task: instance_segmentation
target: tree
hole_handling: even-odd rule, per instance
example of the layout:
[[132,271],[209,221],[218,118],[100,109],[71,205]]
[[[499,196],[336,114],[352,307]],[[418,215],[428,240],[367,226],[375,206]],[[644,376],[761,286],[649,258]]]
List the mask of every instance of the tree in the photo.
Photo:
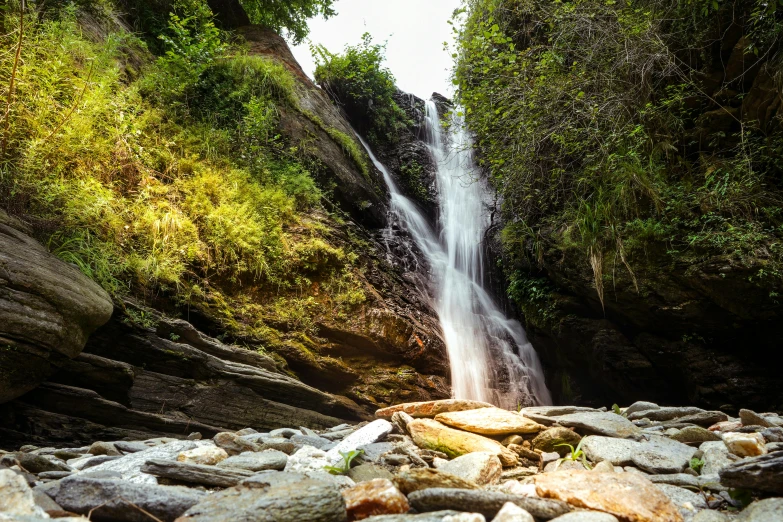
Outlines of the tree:
[[332,7],[335,0],[207,0],[210,7],[217,17],[222,27],[226,29],[232,29],[253,23],[266,26],[278,32],[286,32],[288,37],[292,39],[295,44],[300,42],[309,34],[308,20],[318,16],[328,18],[337,14]]

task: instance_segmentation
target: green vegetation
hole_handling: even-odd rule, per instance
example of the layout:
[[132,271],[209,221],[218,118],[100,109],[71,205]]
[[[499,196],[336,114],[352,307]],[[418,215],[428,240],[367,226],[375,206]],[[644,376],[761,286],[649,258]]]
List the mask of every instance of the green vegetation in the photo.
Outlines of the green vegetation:
[[705,463],[704,460],[695,457],[690,460],[689,465],[690,469],[691,469],[697,473],[700,473]]
[[570,453],[565,457],[558,459],[558,465],[565,460],[569,460],[575,462],[580,460],[585,468],[589,470],[592,468],[587,461],[586,456],[582,450],[581,451],[581,446],[584,440],[584,437],[578,444],[575,449],[571,444],[565,443],[556,444],[554,447],[565,446],[570,449]]
[[331,53],[323,46],[312,47],[312,52],[317,64],[315,75],[316,82],[342,103],[346,111],[359,126],[358,130],[372,144],[385,143],[396,144],[399,129],[407,123],[407,117],[405,113],[394,100],[396,89],[394,77],[389,69],[383,66],[385,55],[385,44],[372,44],[372,38],[369,33],[364,33],[361,44],[354,46],[347,46],[342,54]]
[[[269,338],[266,320],[277,309],[296,310],[307,316],[295,324],[312,324],[314,316],[344,312],[365,301],[356,256],[347,244],[333,244],[331,224],[320,204],[323,195],[311,177],[312,159],[279,132],[280,110],[300,111],[294,90],[295,80],[285,67],[266,57],[247,55],[214,25],[209,7],[199,0],[175,1],[163,32],[158,35],[163,51],[155,58],[143,41],[112,22],[113,8],[109,1],[90,5],[105,24],[103,38],[87,38],[79,22],[82,7],[67,2],[58,8],[21,10],[19,1],[11,1],[0,14],[4,29],[0,42],[0,97],[4,100],[0,165],[0,205],[32,222],[37,234],[59,258],[75,264],[114,296],[152,297],[209,310],[228,330],[246,332],[260,339]],[[126,317],[130,323],[152,326],[150,318],[131,310]],[[309,298],[321,306],[298,306]]]
[[319,16],[328,18],[336,14],[332,7],[334,0],[240,0],[252,23],[268,27],[279,33],[284,32],[296,43],[301,43],[309,33],[307,23],[309,19]]
[[[777,296],[783,280],[783,162],[783,125],[770,100],[780,97],[783,83],[783,8],[779,2],[760,0],[687,1],[645,0],[626,2],[579,0],[553,2],[494,0],[467,0],[464,25],[457,38],[455,82],[469,128],[476,134],[479,161],[489,172],[502,198],[506,228],[503,233],[507,273],[541,264],[545,254],[558,258],[579,256],[594,274],[595,288],[603,304],[605,279],[622,270],[639,289],[636,271],[650,261],[687,266],[715,256],[751,270],[751,282]],[[512,298],[529,295],[533,285],[512,278]],[[548,313],[542,299],[539,314]]]
[[323,468],[330,473],[336,475],[344,475],[350,470],[352,461],[365,451],[360,449],[358,450],[351,450],[347,452],[339,452],[342,458],[342,462],[336,466],[326,466]]

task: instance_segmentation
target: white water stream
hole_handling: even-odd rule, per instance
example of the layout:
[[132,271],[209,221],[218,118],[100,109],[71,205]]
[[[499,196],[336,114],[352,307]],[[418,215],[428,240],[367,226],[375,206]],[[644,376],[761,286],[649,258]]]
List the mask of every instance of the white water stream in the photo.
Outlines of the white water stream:
[[452,391],[454,398],[482,400],[510,410],[521,405],[551,404],[551,397],[546,387],[540,362],[520,323],[505,316],[484,287],[484,275],[482,238],[490,223],[486,204],[488,192],[484,183],[474,175],[475,168],[468,136],[461,121],[454,121],[450,135],[444,136],[435,104],[431,100],[426,103],[426,142],[437,165],[437,182],[439,197],[439,235],[435,234],[416,205],[401,193],[385,166],[378,161],[366,143],[361,141],[374,164],[382,173],[391,195],[391,208],[397,220],[413,238],[430,266],[433,280],[428,297],[439,316],[450,361]]

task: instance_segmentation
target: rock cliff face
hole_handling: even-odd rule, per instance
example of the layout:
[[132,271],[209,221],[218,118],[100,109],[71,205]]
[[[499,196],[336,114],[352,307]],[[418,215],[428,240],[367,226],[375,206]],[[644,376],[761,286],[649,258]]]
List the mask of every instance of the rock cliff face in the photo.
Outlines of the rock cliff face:
[[39,243],[31,237],[23,224],[0,209],[0,403],[10,400],[32,389],[66,363],[80,353],[89,335],[108,320],[112,312],[111,301],[107,293],[73,266],[65,263],[53,256]]

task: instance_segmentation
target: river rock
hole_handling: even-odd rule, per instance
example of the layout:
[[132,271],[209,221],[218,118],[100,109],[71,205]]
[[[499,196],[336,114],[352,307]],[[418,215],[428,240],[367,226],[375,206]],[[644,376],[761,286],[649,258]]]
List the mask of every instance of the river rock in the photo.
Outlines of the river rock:
[[666,421],[704,412],[705,410],[695,407],[659,407],[651,410],[640,410],[628,414],[628,419],[633,421],[645,418],[654,421]]
[[700,484],[699,477],[685,473],[674,473],[672,474],[649,475],[647,478],[652,482],[656,484],[666,484],[683,487],[699,488]]
[[369,444],[377,442],[383,438],[391,432],[393,427],[391,423],[382,419],[378,419],[368,424],[349,435],[326,453],[325,457],[328,462],[333,465],[343,460],[341,452],[355,451],[360,447]]
[[607,461],[616,466],[622,466],[631,464],[634,453],[641,447],[641,443],[632,440],[593,435],[583,438],[581,448],[589,460],[593,462]]
[[563,515],[552,520],[551,522],[619,522],[616,516],[610,514],[596,511],[574,511],[574,512]]
[[580,442],[582,437],[573,430],[563,427],[552,427],[541,432],[531,441],[531,448],[545,452],[555,452],[562,456],[564,456],[570,452],[569,447],[561,444],[569,444],[575,448]]
[[724,514],[720,512],[711,510],[702,510],[694,516],[691,522],[730,522],[730,519]]
[[135,441],[118,441],[113,443],[116,449],[120,450],[123,454],[134,453],[148,449],[151,446],[149,446],[143,442]]
[[723,434],[723,440],[730,453],[742,457],[754,457],[766,453],[765,442],[763,436],[759,433],[740,433],[731,432]]
[[245,452],[238,455],[227,458],[218,464],[219,467],[232,468],[237,468],[257,472],[267,470],[277,470],[281,471],[285,469],[288,460],[288,456],[282,452],[274,450],[268,450],[261,452]]
[[775,426],[764,417],[751,410],[744,409],[740,409],[739,413],[739,417],[741,421],[744,426],[761,426],[766,428]]
[[641,401],[637,401],[627,408],[625,409],[624,414],[629,415],[642,411],[651,411],[660,409],[659,405],[651,402]]
[[400,404],[377,410],[375,415],[380,418],[390,418],[396,412],[401,411],[409,415],[414,418],[431,418],[442,413],[470,410],[481,408],[495,408],[492,404],[479,401],[455,399],[440,400],[423,402],[406,403]]
[[458,517],[465,515],[475,515],[468,513],[462,513],[450,510],[444,510],[435,512],[418,514],[386,515],[374,516],[364,520],[367,522],[459,522]]
[[214,446],[203,446],[179,453],[176,461],[194,464],[209,465],[215,465],[228,458],[227,452],[222,448]]
[[225,450],[228,455],[237,455],[246,451],[259,451],[260,449],[258,445],[235,434],[230,432],[223,432],[216,434],[213,438],[214,444]]
[[474,433],[489,435],[504,435],[520,433],[535,433],[541,430],[543,426],[516,413],[492,407],[437,414],[435,420],[447,425]]
[[502,471],[502,466],[498,457],[494,453],[480,452],[474,452],[456,458],[446,463],[439,468],[440,471],[457,476],[481,486],[490,484],[494,484],[499,481]]
[[359,458],[361,461],[379,463],[384,455],[388,453],[396,451],[396,445],[389,442],[380,442],[376,443],[368,444],[357,447],[363,451]]
[[563,426],[569,427],[573,427],[591,434],[603,435],[611,437],[624,438],[639,438],[641,435],[641,429],[633,424],[626,418],[611,412],[579,412],[557,417],[557,422]]
[[664,422],[664,427],[683,427],[686,425],[695,424],[704,427],[708,427],[714,425],[715,423],[722,422],[728,419],[728,417],[725,413],[718,411],[704,411],[694,414],[688,415]]
[[119,456],[123,454],[116,448],[114,444],[110,442],[105,442],[99,441],[93,443],[88,450],[87,453],[98,456],[100,455]]
[[253,472],[242,469],[222,468],[211,466],[164,460],[150,460],[142,467],[142,471],[151,475],[196,484],[220,487],[230,487],[236,485],[253,474]]
[[598,473],[601,472],[607,473],[605,472],[611,473],[615,472],[615,466],[611,462],[607,461],[600,461],[592,467],[591,471]]
[[342,491],[342,495],[345,502],[349,520],[361,520],[375,515],[407,513],[410,508],[406,498],[389,479],[378,478],[357,485]]
[[394,476],[388,469],[373,463],[364,463],[350,469],[346,475],[353,480],[357,484],[371,480],[380,478],[392,480]]
[[326,460],[326,452],[311,446],[304,446],[295,453],[288,457],[284,470],[287,472],[295,472],[306,473],[312,471],[323,471],[325,467],[330,465],[330,461]]
[[703,454],[701,458],[704,462],[701,473],[705,475],[716,475],[724,468],[733,462],[732,457],[737,458],[730,454],[725,444],[722,442],[705,442],[700,445],[699,449]]
[[756,501],[752,503],[740,513],[736,520],[738,522],[766,522],[783,520],[783,498],[769,498],[762,500]]
[[668,484],[659,483],[655,486],[666,495],[678,509],[685,520],[690,520],[694,515],[700,511],[709,508],[703,497],[699,494],[681,487]]
[[107,471],[121,473],[122,479],[135,484],[157,484],[155,477],[140,470],[148,460],[175,460],[180,453],[197,447],[206,442],[182,441],[174,441],[162,445],[156,446],[140,452],[132,453],[108,462],[103,463],[86,470],[79,471],[75,476],[80,474]]
[[783,428],[779,427],[774,427],[772,428],[766,428],[760,432],[763,437],[767,443],[783,443]]
[[649,441],[640,444],[632,455],[632,461],[635,466],[649,473],[655,474],[666,473],[678,473],[687,468],[693,456],[697,449],[663,436],[651,435]]
[[529,513],[515,504],[510,502],[506,502],[497,514],[492,520],[492,522],[535,522],[533,516]]
[[287,482],[265,487],[248,487],[240,486],[209,495],[179,518],[176,522],[221,522],[230,521],[263,522],[346,522],[347,514],[344,500],[338,488],[331,484],[312,479],[306,479],[295,482]]
[[479,489],[478,485],[455,475],[431,468],[411,468],[413,469],[404,470],[394,477],[394,481],[398,489],[407,495],[415,491],[431,488],[470,489]]
[[563,502],[547,499],[514,495],[493,491],[435,488],[414,491],[407,496],[412,507],[418,511],[436,511],[444,509],[448,506],[452,509],[469,512],[478,512],[488,518],[494,517],[507,502],[511,502],[525,510],[535,517],[547,520],[551,519],[571,511],[572,507]]
[[39,473],[49,471],[72,471],[71,467],[55,459],[29,453],[19,453],[14,454],[16,459],[21,467],[32,473]]
[[513,452],[509,450],[496,441],[479,435],[450,428],[432,419],[416,419],[408,425],[414,443],[422,448],[440,451],[453,458],[472,452],[487,452],[497,455],[504,466],[514,466],[518,461],[518,456]]
[[100,286],[82,273],[75,265],[63,262],[30,236],[26,226],[0,208],[0,318],[0,338],[4,347],[0,352],[0,404],[20,396],[36,387],[58,369],[81,352],[90,334],[109,320],[113,310],[111,298]]
[[29,515],[44,516],[44,511],[35,504],[33,492],[22,475],[10,469],[0,469],[0,520],[2,520],[4,514],[11,515]]
[[783,494],[783,452],[777,452],[750,458],[742,459],[727,466],[719,472],[721,484],[729,487]]
[[610,513],[622,520],[634,522],[681,522],[682,518],[676,507],[655,485],[641,475],[633,473],[594,473],[586,471],[564,471],[562,472],[538,475],[533,479],[540,497],[559,499],[573,505]]
[[700,426],[686,426],[670,436],[674,440],[684,443],[689,443],[700,444],[709,441],[718,441],[722,440],[718,434]]
[[205,493],[194,489],[178,486],[163,486],[148,484],[135,484],[120,480],[109,480],[78,476],[74,476],[62,480],[52,496],[53,500],[65,510],[81,514],[87,514],[94,509],[91,520],[102,521],[150,522],[150,517],[129,505],[129,501],[165,522],[170,522],[204,498]]

